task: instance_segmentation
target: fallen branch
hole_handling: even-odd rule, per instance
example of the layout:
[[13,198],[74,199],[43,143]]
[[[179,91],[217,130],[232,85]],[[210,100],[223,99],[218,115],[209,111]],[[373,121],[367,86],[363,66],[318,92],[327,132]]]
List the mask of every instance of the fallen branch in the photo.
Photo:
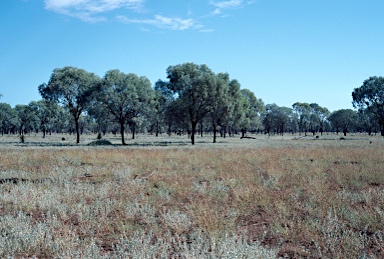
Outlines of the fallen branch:
[[251,137],[246,136],[239,138],[241,139],[245,138],[250,139],[257,139],[255,137]]

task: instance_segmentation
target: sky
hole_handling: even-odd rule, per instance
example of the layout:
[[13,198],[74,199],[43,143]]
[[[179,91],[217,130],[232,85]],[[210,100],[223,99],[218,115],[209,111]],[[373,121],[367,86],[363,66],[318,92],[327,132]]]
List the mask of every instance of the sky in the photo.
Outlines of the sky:
[[371,76],[384,76],[384,0],[379,0],[1,0],[0,8],[0,101],[11,105],[24,104],[42,99],[37,90],[40,84],[47,83],[54,69],[69,66],[81,68],[103,77],[108,70],[114,69],[147,77],[153,85],[160,79],[166,81],[166,69],[170,66],[191,62],[198,64],[205,64],[215,73],[226,72],[240,83],[242,88],[249,89],[266,104],[290,107],[296,102],[316,103],[333,111],[340,109],[353,109],[351,92]]

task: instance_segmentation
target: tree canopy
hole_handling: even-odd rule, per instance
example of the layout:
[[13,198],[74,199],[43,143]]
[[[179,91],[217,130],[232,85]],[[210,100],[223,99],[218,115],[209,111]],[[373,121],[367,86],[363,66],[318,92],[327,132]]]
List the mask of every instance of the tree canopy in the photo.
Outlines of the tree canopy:
[[384,136],[384,77],[373,76],[368,79],[364,81],[362,86],[354,89],[352,93],[353,103],[352,101],[353,106],[361,111],[365,111],[372,114],[376,119],[380,126],[381,135]]
[[103,78],[79,68],[69,66],[54,69],[48,82],[37,87],[44,100],[30,102],[29,105],[17,105],[13,108],[4,103],[0,103],[0,124],[2,134],[24,134],[41,130],[44,138],[46,132],[76,132],[76,142],[80,143],[80,134],[87,131],[118,134],[120,131],[122,144],[125,145],[125,134],[130,130],[134,139],[136,131],[154,133],[158,136],[162,132],[181,134],[187,132],[192,144],[195,144],[195,134],[213,133],[213,142],[216,142],[216,134],[223,136],[237,134],[241,131],[242,137],[248,132],[262,132],[276,134],[310,132],[315,133],[333,130],[347,132],[361,132],[376,133],[380,130],[384,137],[384,78],[374,76],[364,81],[362,86],[354,89],[352,93],[353,105],[359,112],[348,109],[338,110],[330,113],[328,109],[315,103],[295,102],[291,108],[270,104],[265,105],[250,89],[242,89],[239,81],[230,78],[228,73],[215,73],[206,65],[198,65],[190,62],[167,67],[165,80],[158,80],[152,88],[149,80],[145,76],[140,77],[133,73],[124,73],[116,69],[107,71]]
[[213,96],[215,91],[216,79],[215,74],[205,65],[197,65],[193,63],[184,63],[184,64],[168,67],[167,72],[168,83],[166,85],[173,93],[177,97],[173,103],[173,107],[174,113],[179,119],[183,121],[191,135],[191,142],[193,146],[195,143],[195,133],[197,124],[210,112],[210,106],[213,100]]
[[139,77],[132,73],[126,74],[117,70],[110,70],[105,75],[99,86],[97,94],[97,99],[115,119],[120,125],[120,131],[123,145],[127,144],[124,137],[125,125],[128,122],[131,126],[134,132],[136,125],[144,114],[149,112],[152,103],[154,99],[154,93],[149,80],[145,77]]
[[48,84],[41,84],[38,89],[42,97],[47,100],[59,103],[66,107],[75,120],[76,133],[77,135],[76,143],[80,143],[79,120],[82,113],[90,106],[94,96],[95,88],[97,85],[100,78],[94,74],[90,73],[83,69],[68,66],[63,68],[58,68],[53,71]]

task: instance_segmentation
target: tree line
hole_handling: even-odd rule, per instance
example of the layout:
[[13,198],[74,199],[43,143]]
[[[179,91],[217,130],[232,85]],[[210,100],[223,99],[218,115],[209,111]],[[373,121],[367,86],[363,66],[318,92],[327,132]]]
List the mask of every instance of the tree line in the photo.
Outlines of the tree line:
[[352,92],[352,104],[357,110],[343,109],[332,112],[316,103],[295,103],[290,107],[281,107],[275,104],[266,104],[249,89],[241,89],[240,83],[235,79],[231,79],[228,73],[215,73],[205,65],[198,65],[191,62],[167,67],[165,80],[159,80],[152,86],[148,78],[131,73],[126,74],[118,70],[109,70],[102,78],[83,69],[69,66],[54,69],[49,81],[37,87],[42,99],[38,101],[32,101],[27,105],[17,105],[13,108],[8,104],[0,102],[0,120],[1,134],[18,134],[22,136],[27,133],[40,132],[45,136],[51,132],[76,134],[76,142],[80,143],[80,137],[83,132],[92,132],[103,134],[110,132],[121,135],[121,144],[126,145],[126,132],[130,132],[134,139],[137,132],[148,132],[154,134],[187,134],[194,145],[196,134],[212,133],[214,144],[218,134],[222,137],[238,134],[245,138],[247,132],[271,134],[321,134],[332,131],[346,135],[349,132],[366,132],[370,134],[380,132],[384,137],[384,79],[380,77],[371,77],[364,81],[363,85]]

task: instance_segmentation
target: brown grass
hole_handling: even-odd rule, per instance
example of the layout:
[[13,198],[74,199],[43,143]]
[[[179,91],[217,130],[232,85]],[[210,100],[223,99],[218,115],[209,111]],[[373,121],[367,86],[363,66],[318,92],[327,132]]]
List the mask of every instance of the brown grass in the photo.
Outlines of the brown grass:
[[[32,216],[33,222],[45,222],[47,215],[55,214],[59,223],[55,233],[62,235],[74,235],[82,240],[94,239],[102,254],[111,253],[121,237],[131,237],[138,231],[153,234],[152,238],[167,240],[171,237],[188,236],[198,229],[216,239],[226,234],[245,235],[251,241],[259,241],[263,246],[279,250],[277,256],[295,258],[355,258],[361,256],[369,256],[380,258],[384,256],[383,234],[384,228],[384,144],[380,138],[371,144],[365,139],[347,139],[341,143],[336,139],[325,140],[321,143],[305,140],[298,142],[293,139],[277,139],[273,140],[264,139],[260,141],[271,142],[270,147],[264,143],[259,146],[243,146],[227,144],[217,148],[195,147],[138,148],[126,147],[18,147],[10,146],[0,149],[0,174],[3,180],[11,177],[32,180],[31,182],[15,184],[5,183],[1,185],[0,216],[15,215],[20,211]],[[29,194],[24,192],[18,185],[24,185],[34,191]],[[9,197],[18,197],[12,201]],[[51,196],[51,202],[46,201]]]

